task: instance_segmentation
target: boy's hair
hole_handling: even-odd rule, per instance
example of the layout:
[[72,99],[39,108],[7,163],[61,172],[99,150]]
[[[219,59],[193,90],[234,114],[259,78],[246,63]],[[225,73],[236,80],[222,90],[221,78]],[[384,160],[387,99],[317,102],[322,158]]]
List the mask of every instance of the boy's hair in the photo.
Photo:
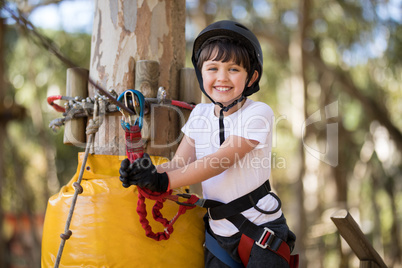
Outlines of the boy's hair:
[[233,61],[238,65],[243,67],[247,71],[248,75],[252,75],[251,73],[251,69],[254,63],[253,61],[252,53],[248,51],[246,47],[239,42],[234,39],[227,37],[220,36],[211,38],[204,43],[200,49],[200,52],[197,63],[197,67],[201,70],[202,66],[205,61],[210,60],[226,62]]

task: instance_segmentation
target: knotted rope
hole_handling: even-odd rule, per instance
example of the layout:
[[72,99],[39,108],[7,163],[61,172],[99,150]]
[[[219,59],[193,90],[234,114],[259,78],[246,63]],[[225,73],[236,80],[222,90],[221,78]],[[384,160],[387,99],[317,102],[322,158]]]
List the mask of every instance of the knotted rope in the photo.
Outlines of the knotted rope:
[[89,153],[93,154],[94,141],[94,137],[99,128],[103,121],[103,116],[98,116],[103,114],[103,110],[104,104],[103,100],[97,98],[94,104],[94,108],[93,119],[91,119],[88,126],[87,125],[86,133],[88,136],[88,141],[86,145],[85,153],[80,170],[79,176],[76,182],[72,183],[75,190],[72,201],[68,216],[66,221],[64,233],[63,232],[60,236],[62,240],[61,241],[58,252],[54,267],[59,267],[60,262],[65,243],[69,239],[72,234],[72,230],[69,230],[70,225],[78,195],[82,193],[83,191],[81,184],[82,179],[88,157]]

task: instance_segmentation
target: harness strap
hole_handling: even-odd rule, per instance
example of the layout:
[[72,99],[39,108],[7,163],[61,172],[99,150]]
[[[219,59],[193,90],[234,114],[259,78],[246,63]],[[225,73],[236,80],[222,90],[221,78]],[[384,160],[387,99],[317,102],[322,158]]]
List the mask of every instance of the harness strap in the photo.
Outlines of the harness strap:
[[[250,193],[243,196],[226,204],[212,200],[204,200],[200,204],[196,204],[208,209],[209,217],[214,220],[217,220],[225,218],[235,225],[242,235],[238,248],[238,252],[244,266],[247,266],[253,244],[255,244],[264,249],[268,249],[282,257],[290,266],[292,268],[298,267],[298,255],[292,256],[290,247],[287,243],[275,235],[275,234],[270,228],[255,225],[240,213],[254,206],[257,210],[256,203],[260,199],[268,194],[273,195],[276,199],[280,199],[270,192],[272,190],[268,180],[265,183]],[[263,211],[259,209],[260,212],[270,214],[277,212],[280,208],[280,200],[278,207],[272,211]]]
[[243,264],[246,267],[249,261],[249,259],[251,252],[252,246],[253,246],[255,241],[245,235],[242,235],[241,238],[240,242],[238,246],[238,253]]
[[[263,198],[265,196],[270,193],[271,189],[270,184],[268,179],[267,181],[256,189],[249,193],[226,204],[218,201],[210,200],[205,200],[204,207],[209,208],[209,215],[213,220],[217,220],[224,219],[237,214],[250,208],[256,205],[259,199]],[[278,207],[274,214],[281,207]]]
[[139,126],[137,125],[131,125],[130,124],[129,129],[125,129],[126,152],[126,154],[130,162],[131,163],[135,161],[137,159],[142,157],[144,153],[144,147],[143,149],[141,130]]
[[205,247],[217,258],[228,266],[232,268],[244,268],[244,266],[240,263],[236,262],[218,243],[216,239],[206,230],[205,233]]

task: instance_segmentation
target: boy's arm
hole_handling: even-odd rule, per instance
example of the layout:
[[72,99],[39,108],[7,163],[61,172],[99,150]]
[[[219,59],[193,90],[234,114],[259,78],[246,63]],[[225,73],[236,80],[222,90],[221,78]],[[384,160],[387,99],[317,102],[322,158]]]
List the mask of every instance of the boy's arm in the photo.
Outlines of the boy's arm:
[[172,171],[185,166],[195,161],[196,157],[195,158],[195,153],[194,140],[189,137],[185,134],[172,160],[170,161],[157,166],[157,172],[161,173],[166,172]]
[[[195,184],[203,181],[221,173],[233,165],[256,147],[259,142],[254,140],[249,140],[245,138],[237,136],[229,136],[221,146],[218,151],[210,155],[204,157],[200,159],[191,161],[190,163],[177,169],[167,171],[170,183],[170,188],[175,188]],[[195,159],[195,152],[194,155],[191,159]]]

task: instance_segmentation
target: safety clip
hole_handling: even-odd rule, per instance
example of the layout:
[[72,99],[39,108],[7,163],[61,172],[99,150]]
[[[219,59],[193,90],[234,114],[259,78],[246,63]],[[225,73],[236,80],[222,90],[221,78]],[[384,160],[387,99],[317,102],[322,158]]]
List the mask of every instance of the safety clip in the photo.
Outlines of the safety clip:
[[[174,201],[179,205],[191,207],[195,207],[197,205],[193,204],[184,202],[181,202],[177,200],[178,201]],[[189,199],[193,196],[189,194],[184,194],[184,193],[182,194],[175,194],[178,196],[182,198],[184,198],[188,200]]]
[[122,119],[122,124],[123,128],[127,129],[131,126],[138,125],[141,130],[143,123],[143,117],[144,113],[145,99],[141,92],[137,91],[138,90],[129,89],[120,94],[117,100],[123,103],[124,105],[136,114],[132,115],[123,110],[118,107],[118,109],[122,114],[123,118]]

